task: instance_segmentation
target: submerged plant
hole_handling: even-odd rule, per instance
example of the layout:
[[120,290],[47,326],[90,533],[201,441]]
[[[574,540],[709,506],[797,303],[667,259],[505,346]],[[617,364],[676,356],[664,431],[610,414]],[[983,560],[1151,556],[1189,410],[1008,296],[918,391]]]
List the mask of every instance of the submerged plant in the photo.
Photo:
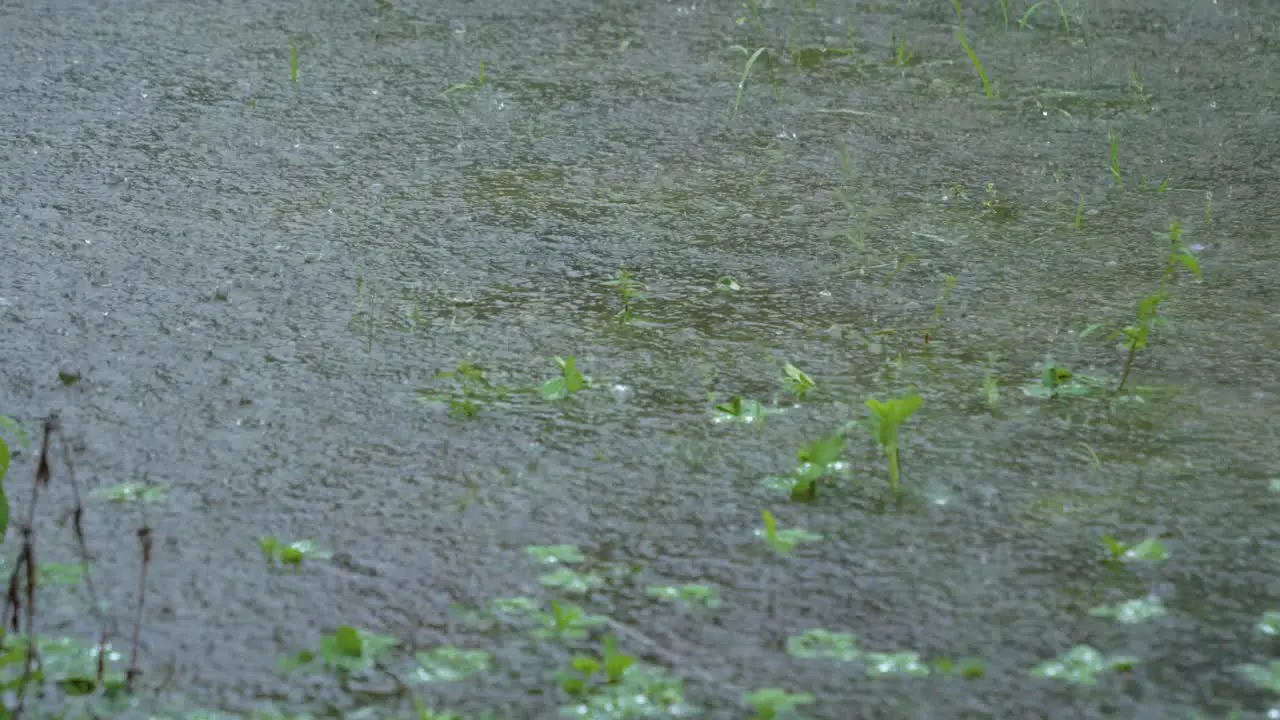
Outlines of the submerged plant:
[[638,281],[629,273],[623,270],[618,270],[614,278],[600,284],[615,290],[618,293],[622,306],[616,316],[619,322],[628,322],[634,319],[634,304],[647,298],[645,291],[645,286]]
[[762,54],[769,52],[769,48],[764,46],[758,48],[752,53],[746,48],[740,45],[734,45],[729,49],[740,52],[746,58],[737,87],[736,95],[734,105],[731,112],[730,119],[736,117],[741,105],[742,98],[746,83],[750,75],[752,68]]
[[969,44],[965,32],[963,11],[960,4],[960,0],[952,0],[955,13],[958,21],[957,38],[962,48],[966,53],[980,78],[987,98],[993,98],[994,94],[984,69],[978,57]]
[[804,371],[788,361],[782,368],[782,381],[785,388],[795,396],[796,400],[802,400],[806,394],[817,388],[817,384]]
[[566,358],[555,357],[554,361],[561,371],[560,376],[545,381],[540,387],[539,391],[541,396],[546,400],[561,400],[591,386],[591,381],[589,377],[583,375],[576,367],[576,359],[573,355]]
[[793,529],[779,529],[775,517],[767,510],[761,510],[764,526],[762,530],[757,530],[757,535],[762,535],[770,547],[779,554],[787,554],[799,543],[818,541],[822,539],[821,535],[797,528]]
[[743,696],[743,702],[753,708],[755,720],[782,720],[799,717],[796,713],[800,706],[812,704],[815,700],[814,695],[807,693],[792,693],[776,688],[763,688]]
[[1125,655],[1116,655],[1108,656],[1087,645],[1079,645],[1055,659],[1042,663],[1032,670],[1031,674],[1036,677],[1060,680],[1069,684],[1084,685],[1096,685],[1098,675],[1111,671],[1126,671],[1132,669],[1138,662],[1137,658]]
[[891,491],[895,494],[900,494],[899,427],[922,406],[922,397],[913,393],[907,393],[898,397],[883,401],[868,398],[866,405],[870,412],[867,424],[868,429],[879,445],[889,464],[889,478]]

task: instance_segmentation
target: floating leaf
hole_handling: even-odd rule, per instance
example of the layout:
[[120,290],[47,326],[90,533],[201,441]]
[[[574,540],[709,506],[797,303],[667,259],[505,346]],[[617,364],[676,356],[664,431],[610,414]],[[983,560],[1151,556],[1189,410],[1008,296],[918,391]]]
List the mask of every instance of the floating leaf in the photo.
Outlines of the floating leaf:
[[787,652],[794,657],[805,659],[825,659],[843,662],[851,662],[861,659],[862,653],[856,648],[856,637],[850,633],[834,633],[824,629],[819,628],[809,630],[799,635],[791,636],[787,639],[786,646]]

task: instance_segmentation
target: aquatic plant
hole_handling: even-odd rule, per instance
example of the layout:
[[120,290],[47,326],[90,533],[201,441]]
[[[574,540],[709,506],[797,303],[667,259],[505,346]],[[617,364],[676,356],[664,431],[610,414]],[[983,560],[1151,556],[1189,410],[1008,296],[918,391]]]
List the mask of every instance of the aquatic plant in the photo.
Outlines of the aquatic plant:
[[1113,175],[1116,187],[1123,188],[1123,182],[1119,154],[1119,136],[1108,127],[1108,137],[1110,152],[1110,169]]
[[258,544],[268,563],[292,566],[299,566],[306,560],[325,560],[330,558],[333,554],[322,550],[311,540],[300,540],[286,543],[281,541],[275,536],[269,536],[258,538]]
[[983,395],[990,412],[995,415],[999,399],[999,381],[995,368],[999,355],[993,351],[988,353],[986,362],[983,366]]
[[806,394],[817,388],[817,384],[802,370],[790,362],[786,362],[782,369],[782,382],[785,388],[798,400],[802,400]]
[[614,278],[600,284],[613,289],[618,293],[622,306],[616,316],[619,322],[627,322],[634,319],[634,304],[647,298],[644,292],[645,286],[638,281],[629,273],[623,270],[618,270]]
[[7,474],[11,460],[11,451],[5,436],[6,434],[16,439],[21,447],[25,450],[29,450],[30,446],[27,438],[19,423],[6,416],[0,416],[0,441],[0,541],[4,540],[9,522],[10,508],[6,491],[4,487],[4,480]]
[[786,475],[770,477],[766,481],[766,485],[772,489],[788,491],[793,501],[806,502],[815,499],[822,480],[832,476],[848,477],[850,470],[849,463],[840,460],[846,445],[846,435],[841,431],[817,438],[805,444],[796,454],[797,466]]
[[343,625],[330,634],[319,639],[318,648],[303,650],[280,660],[281,669],[286,672],[319,668],[344,678],[350,675],[373,670],[400,641],[394,638]]
[[486,651],[461,649],[452,645],[415,653],[414,657],[418,665],[409,675],[408,679],[412,682],[429,683],[454,682],[488,672],[492,664],[492,655]]
[[591,379],[580,372],[577,368],[575,355],[565,358],[555,356],[554,361],[560,370],[560,376],[549,379],[540,386],[539,391],[542,398],[549,401],[561,400],[591,386]]
[[960,0],[952,0],[958,23],[956,36],[962,48],[969,58],[980,78],[987,98],[993,98],[994,94],[984,69],[978,57],[968,42],[965,31],[963,11],[960,4]]
[[770,547],[778,554],[788,554],[798,544],[808,542],[815,542],[821,540],[822,536],[800,528],[788,529],[779,529],[775,518],[768,510],[762,510],[761,513],[764,525],[762,529],[756,531],[757,536],[763,536]]
[[708,586],[700,584],[687,584],[679,586],[651,586],[646,589],[647,596],[665,602],[674,602],[688,606],[696,606],[702,609],[713,610],[717,609],[721,606],[722,602],[716,590]]
[[292,35],[289,36],[289,58],[290,78],[292,82],[297,83],[298,79],[298,69],[299,65],[298,58],[298,52]]
[[739,111],[744,90],[753,66],[764,53],[769,52],[769,48],[764,46],[757,48],[753,53],[741,45],[730,46],[730,50],[738,51],[746,58],[737,87],[735,101],[729,118],[734,119]]
[[891,491],[896,495],[900,493],[899,427],[922,406],[922,397],[913,393],[907,393],[898,397],[883,401],[868,398],[866,405],[870,412],[866,426],[879,445],[889,464],[889,478]]
[[1090,616],[1112,618],[1122,624],[1137,624],[1164,616],[1167,612],[1160,598],[1155,596],[1133,599],[1116,604],[1096,607],[1090,610]]
[[908,48],[905,34],[899,35],[895,30],[891,34],[891,60],[894,65],[901,67],[908,65],[914,57]]
[[486,83],[486,66],[484,61],[480,61],[478,75],[474,81],[467,83],[461,83],[453,85],[444,90],[443,94],[447,96],[459,92],[468,92],[478,90],[484,87]]
[[756,720],[785,720],[789,719],[798,720],[800,716],[796,714],[798,707],[811,704],[815,701],[814,695],[807,693],[792,693],[776,688],[763,688],[750,693],[743,696],[743,702],[754,710]]
[[1059,680],[1068,684],[1096,686],[1098,676],[1106,672],[1131,670],[1138,662],[1138,658],[1126,655],[1105,655],[1093,647],[1086,645],[1078,645],[1057,658],[1040,663],[1030,673],[1035,677]]
[[1157,537],[1148,538],[1133,544],[1127,544],[1108,535],[1103,535],[1101,541],[1108,554],[1107,561],[1123,563],[1142,562],[1159,562],[1167,559],[1168,554],[1162,540]]

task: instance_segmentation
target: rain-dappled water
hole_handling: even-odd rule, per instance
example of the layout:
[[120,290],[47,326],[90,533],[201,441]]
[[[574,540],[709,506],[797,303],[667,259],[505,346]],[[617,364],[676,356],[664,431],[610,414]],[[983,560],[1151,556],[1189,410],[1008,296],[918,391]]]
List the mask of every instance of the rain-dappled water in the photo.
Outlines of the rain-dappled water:
[[[92,502],[85,520],[107,616],[125,647],[137,590],[136,528],[148,522],[157,540],[141,634],[146,682],[203,706],[241,713],[267,699],[313,710],[362,704],[327,679],[281,677],[275,662],[345,623],[398,638],[410,650],[448,643],[493,652],[495,673],[421,693],[439,706],[506,717],[552,717],[569,700],[550,676],[570,655],[556,644],[470,628],[449,610],[515,594],[551,599],[524,547],[573,542],[611,581],[578,602],[614,620],[621,648],[687,679],[687,699],[710,717],[744,717],[741,694],[764,686],[814,693],[810,717],[1220,717],[1277,703],[1232,669],[1277,650],[1253,629],[1263,611],[1280,607],[1277,424],[1280,413],[1280,213],[1273,198],[1280,167],[1280,8],[1263,0],[1065,0],[1068,29],[1047,5],[1018,26],[1028,3],[967,2],[965,31],[995,90],[986,100],[946,2],[783,2],[664,2],[36,3],[0,8],[0,409],[35,435],[44,416],[59,412],[79,479],[91,489],[137,480],[164,485],[164,500],[147,505]],[[867,432],[850,433],[851,476],[796,504],[763,483],[793,467],[799,447],[865,415],[864,400],[915,389],[925,402],[902,429],[903,502],[886,501],[886,466]],[[1126,357],[1108,337],[1160,283],[1171,222],[1198,252],[1204,283],[1182,271],[1128,380],[1141,402],[1105,393],[1045,400],[1022,393],[1048,354],[1075,372],[1118,380]],[[856,634],[861,649],[985,661],[983,678],[870,677],[863,665],[791,658],[785,639],[815,627]],[[554,357],[574,356],[593,386],[561,402],[526,393],[476,397],[474,418],[450,411],[459,381],[435,376],[471,361],[497,386],[532,387],[559,373]],[[1082,644],[1140,661],[1085,688],[1030,676],[1032,667]],[[335,558],[284,571],[265,564],[256,538],[312,539]],[[756,535],[762,509],[824,538],[779,557]],[[1102,536],[1165,539],[1164,563],[1106,565]],[[718,589],[722,609],[685,611],[647,597],[647,586],[690,583]],[[59,484],[41,517],[42,559],[74,560],[71,538],[53,525],[70,492]],[[785,409],[758,426],[712,423],[712,406],[738,395]],[[1168,614],[1137,626],[1092,616],[1089,609],[1151,594]],[[46,631],[94,636],[74,593],[46,612]],[[780,379],[789,361],[818,385],[798,403]],[[25,498],[34,461],[30,451],[14,459],[10,497]],[[619,270],[645,289],[620,320]],[[759,55],[733,114],[747,52]],[[984,393],[984,367],[1000,384],[993,411]],[[1120,181],[1112,173],[1109,134],[1117,139]]]

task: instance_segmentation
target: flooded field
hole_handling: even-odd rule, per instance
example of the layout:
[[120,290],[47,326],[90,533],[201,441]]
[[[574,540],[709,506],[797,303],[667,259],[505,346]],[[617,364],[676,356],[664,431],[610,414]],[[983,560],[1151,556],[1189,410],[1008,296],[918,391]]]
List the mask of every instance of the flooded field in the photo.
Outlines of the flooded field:
[[[28,643],[11,633],[0,666],[10,710],[25,685],[27,716],[481,718],[1274,718],[1280,696],[1280,330],[1280,6],[1266,0],[870,2],[823,0],[170,3],[29,3],[0,9],[0,413],[11,459],[4,485],[12,510],[3,556],[9,572],[37,562],[37,604],[18,598],[20,629],[38,636],[44,682],[26,665]],[[46,418],[53,413],[52,480],[34,508],[32,555],[22,543]],[[90,586],[71,522],[79,486]],[[113,650],[99,679],[96,640],[105,631]],[[153,542],[143,581],[139,529]]]

